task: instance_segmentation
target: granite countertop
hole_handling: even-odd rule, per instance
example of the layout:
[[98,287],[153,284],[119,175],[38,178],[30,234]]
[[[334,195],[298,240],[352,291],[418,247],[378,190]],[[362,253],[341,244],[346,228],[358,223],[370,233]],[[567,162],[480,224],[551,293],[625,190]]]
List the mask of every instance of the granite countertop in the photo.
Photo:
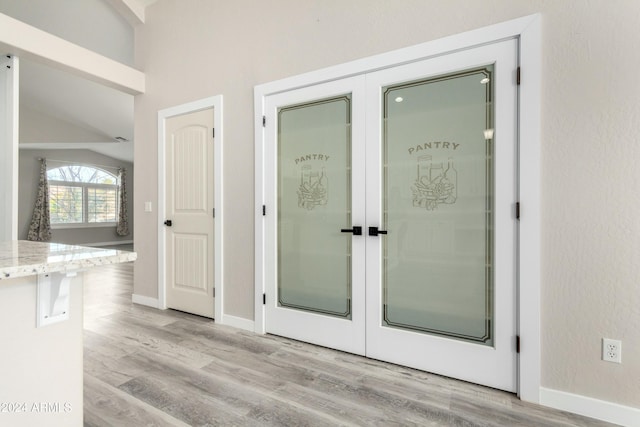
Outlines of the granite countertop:
[[103,249],[81,246],[53,243],[35,242],[18,240],[16,241],[0,242],[0,280],[46,273],[75,271],[102,265],[123,263],[134,261],[137,257],[136,252],[123,251],[112,249]]

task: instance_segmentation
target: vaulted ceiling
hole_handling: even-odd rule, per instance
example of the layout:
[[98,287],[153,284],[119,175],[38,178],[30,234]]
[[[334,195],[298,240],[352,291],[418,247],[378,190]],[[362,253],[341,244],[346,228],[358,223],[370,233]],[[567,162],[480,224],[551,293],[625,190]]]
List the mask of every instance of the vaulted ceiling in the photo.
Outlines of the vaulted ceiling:
[[[122,160],[133,162],[133,96],[128,94],[27,59],[20,59],[20,148],[47,149],[59,149],[78,148],[88,149]],[[157,0],[61,0],[54,2],[47,0],[0,0],[0,12],[28,24],[129,66],[133,65],[134,25],[143,25],[145,8]],[[117,141],[117,136],[128,141]]]

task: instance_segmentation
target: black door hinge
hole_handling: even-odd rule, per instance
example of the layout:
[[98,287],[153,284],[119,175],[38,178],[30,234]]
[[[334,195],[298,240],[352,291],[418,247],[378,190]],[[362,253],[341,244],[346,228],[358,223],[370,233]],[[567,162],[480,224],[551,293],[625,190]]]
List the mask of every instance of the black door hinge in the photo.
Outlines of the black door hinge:
[[215,286],[213,289],[213,297],[215,298],[216,291],[215,290]]
[[517,69],[516,75],[516,79],[517,85],[520,85],[521,83],[521,69],[519,66]]
[[212,212],[213,214],[214,219],[215,217],[215,209],[214,207],[212,211],[214,212]]
[[215,138],[215,128],[212,128],[212,137]]
[[265,216],[266,216],[266,205],[263,205],[262,208],[262,215]]
[[266,293],[263,293],[263,305],[266,305]]
[[262,120],[262,124],[264,128],[266,125],[266,116],[263,116]]
[[518,221],[520,218],[520,202],[516,202],[515,207],[515,216]]
[[519,353],[520,353],[520,338],[518,334],[516,337],[516,352]]

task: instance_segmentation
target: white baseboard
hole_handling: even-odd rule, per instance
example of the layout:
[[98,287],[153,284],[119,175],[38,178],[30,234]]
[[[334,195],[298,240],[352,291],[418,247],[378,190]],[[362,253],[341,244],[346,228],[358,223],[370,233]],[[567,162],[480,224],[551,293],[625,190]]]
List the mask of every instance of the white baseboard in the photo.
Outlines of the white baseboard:
[[159,302],[157,298],[154,298],[140,295],[132,294],[132,301],[133,303],[147,306],[155,308],[159,308]]
[[557,409],[582,415],[593,418],[627,427],[640,427],[640,408],[636,408],[596,399],[584,396],[541,387],[540,390],[540,404]]
[[254,321],[238,317],[223,314],[219,321],[216,317],[216,321],[220,324],[234,327],[252,332],[254,332]]
[[84,243],[78,245],[91,246],[113,246],[118,245],[133,244],[133,240],[121,240],[119,241],[100,242],[90,243]]

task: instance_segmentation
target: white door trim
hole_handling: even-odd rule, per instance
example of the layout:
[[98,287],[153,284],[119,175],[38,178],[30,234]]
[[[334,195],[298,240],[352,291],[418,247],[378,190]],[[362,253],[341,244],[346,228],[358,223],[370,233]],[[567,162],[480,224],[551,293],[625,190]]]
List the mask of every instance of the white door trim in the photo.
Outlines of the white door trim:
[[4,201],[4,205],[0,210],[0,241],[17,240],[18,232],[18,221],[19,153],[19,57],[2,55],[0,62],[0,128],[3,132],[0,136],[0,185],[0,199]]
[[[263,305],[265,262],[265,225],[262,208],[264,204],[264,130],[262,122],[266,97],[281,92],[378,70],[446,54],[455,51],[514,37],[519,40],[519,62],[522,69],[522,79],[519,88],[519,158],[527,161],[520,162],[518,180],[521,208],[518,250],[519,287],[518,292],[518,329],[521,342],[518,376],[518,394],[522,400],[540,403],[541,370],[540,313],[540,163],[541,49],[541,14],[535,14],[494,25],[316,71],[256,86],[254,90],[255,138],[255,332],[265,333],[265,310]],[[267,216],[272,207],[267,206]]]
[[166,259],[166,249],[165,232],[163,223],[166,218],[166,199],[165,195],[166,187],[165,158],[166,119],[173,117],[213,107],[215,132],[214,143],[214,202],[215,210],[214,233],[214,268],[215,310],[214,317],[217,323],[224,323],[223,302],[224,291],[223,272],[223,151],[223,95],[217,95],[161,110],[158,113],[158,250],[158,308],[166,310],[166,275],[165,271]]

